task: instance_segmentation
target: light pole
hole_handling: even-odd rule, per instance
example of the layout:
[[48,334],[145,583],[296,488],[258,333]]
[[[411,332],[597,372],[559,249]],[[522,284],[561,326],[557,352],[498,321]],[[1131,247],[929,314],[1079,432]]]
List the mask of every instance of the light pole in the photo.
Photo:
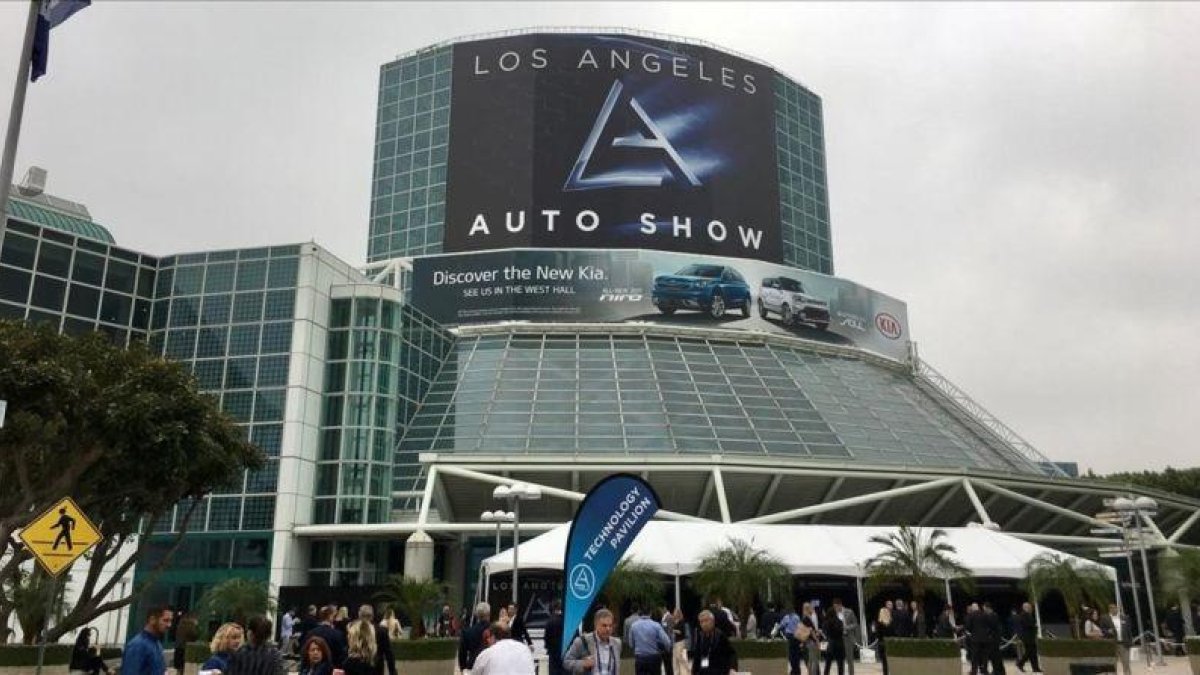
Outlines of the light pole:
[[1132,518],[1135,534],[1135,541],[1141,557],[1148,601],[1152,633],[1154,637],[1158,665],[1165,665],[1163,656],[1153,592],[1148,564],[1144,535],[1142,527],[1142,518],[1155,515],[1157,511],[1157,502],[1150,497],[1140,496],[1135,499],[1123,497],[1113,500],[1112,509],[1123,516],[1123,523]]
[[[482,522],[489,523],[495,523],[495,545],[494,554],[500,553],[501,539],[501,529],[502,523],[514,521],[515,517],[513,513],[497,509],[494,511],[483,511],[480,517]],[[483,592],[483,601],[488,601],[490,586],[490,574],[485,581]]]
[[517,483],[510,486],[506,485],[499,485],[493,491],[493,498],[500,500],[505,500],[512,510],[513,518],[513,548],[512,603],[519,605],[519,541],[520,507],[521,501],[533,501],[541,498],[541,491],[539,487],[523,483]]

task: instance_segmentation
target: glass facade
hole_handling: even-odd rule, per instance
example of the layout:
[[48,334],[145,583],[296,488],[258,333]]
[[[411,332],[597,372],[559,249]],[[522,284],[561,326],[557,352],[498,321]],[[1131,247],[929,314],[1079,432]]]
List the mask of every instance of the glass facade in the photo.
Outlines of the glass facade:
[[318,459],[314,514],[314,523],[378,523],[390,520],[393,481],[410,482],[420,470],[415,455],[395,455],[397,438],[414,414],[454,341],[451,335],[411,307],[380,297],[335,298],[331,303],[324,396],[321,417],[321,451]]
[[[507,334],[460,338],[400,443],[400,453],[606,454],[691,453],[787,457],[793,460],[974,468],[1034,472],[1038,468],[1006,448],[990,444],[917,386],[906,370],[792,347],[733,341],[582,333],[537,335]],[[415,489],[411,484],[398,484],[398,489]]]
[[[374,262],[391,258],[443,252],[447,152],[450,120],[452,45],[420,52],[382,66],[380,76],[367,261]],[[775,78],[775,113],[783,264],[828,274],[834,273],[832,254],[821,98],[797,83],[778,73]]]
[[371,262],[396,257],[441,252],[444,228],[447,158],[450,116],[451,47],[424,51],[386,65],[381,69],[376,129],[372,195],[367,260]]
[[831,242],[822,109],[821,99],[811,91],[783,76],[777,76],[775,80],[776,114],[776,142],[780,189],[780,211],[784,264],[828,274],[834,274]]

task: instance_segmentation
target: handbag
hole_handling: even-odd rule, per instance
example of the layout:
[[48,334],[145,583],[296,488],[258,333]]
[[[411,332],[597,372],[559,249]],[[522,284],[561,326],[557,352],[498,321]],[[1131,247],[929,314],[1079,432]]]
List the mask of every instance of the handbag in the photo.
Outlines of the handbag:
[[812,636],[813,632],[809,626],[802,622],[797,627],[794,633],[794,637],[799,641],[803,643],[809,641]]

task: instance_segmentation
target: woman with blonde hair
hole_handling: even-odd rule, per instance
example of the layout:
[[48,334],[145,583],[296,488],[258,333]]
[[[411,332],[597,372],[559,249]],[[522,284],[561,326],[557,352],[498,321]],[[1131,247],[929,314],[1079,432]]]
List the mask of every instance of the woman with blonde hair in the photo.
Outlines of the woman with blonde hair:
[[880,608],[877,620],[875,623],[875,629],[877,641],[877,658],[881,666],[883,675],[888,675],[888,667],[886,651],[886,638],[893,635],[891,611],[885,606]]
[[215,670],[224,673],[228,673],[228,660],[230,655],[240,649],[244,640],[244,628],[239,624],[231,622],[221,625],[215,633],[210,643],[211,656],[201,665],[200,670],[205,671]]
[[348,648],[347,659],[341,667],[347,675],[374,675],[377,650],[377,643],[375,629],[372,621],[361,619],[348,623]]
[[387,632],[389,639],[394,641],[402,638],[402,634],[403,628],[401,623],[397,618],[394,608],[388,607],[384,612],[383,617],[380,624]]

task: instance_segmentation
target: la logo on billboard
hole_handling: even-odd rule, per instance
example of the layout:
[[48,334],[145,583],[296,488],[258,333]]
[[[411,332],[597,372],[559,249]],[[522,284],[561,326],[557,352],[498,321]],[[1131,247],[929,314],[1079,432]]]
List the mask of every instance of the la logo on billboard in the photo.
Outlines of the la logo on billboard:
[[[564,191],[575,191],[622,187],[662,187],[667,177],[660,171],[648,171],[642,166],[630,166],[626,168],[611,168],[595,175],[588,175],[588,168],[622,96],[623,88],[621,81],[617,80],[613,84],[585,143],[564,186]],[[624,104],[643,128],[628,135],[610,135],[604,142],[603,148],[659,150],[663,156],[663,163],[677,181],[698,188],[701,184],[699,178],[687,165],[659,127],[647,113],[637,99],[628,95]]]

